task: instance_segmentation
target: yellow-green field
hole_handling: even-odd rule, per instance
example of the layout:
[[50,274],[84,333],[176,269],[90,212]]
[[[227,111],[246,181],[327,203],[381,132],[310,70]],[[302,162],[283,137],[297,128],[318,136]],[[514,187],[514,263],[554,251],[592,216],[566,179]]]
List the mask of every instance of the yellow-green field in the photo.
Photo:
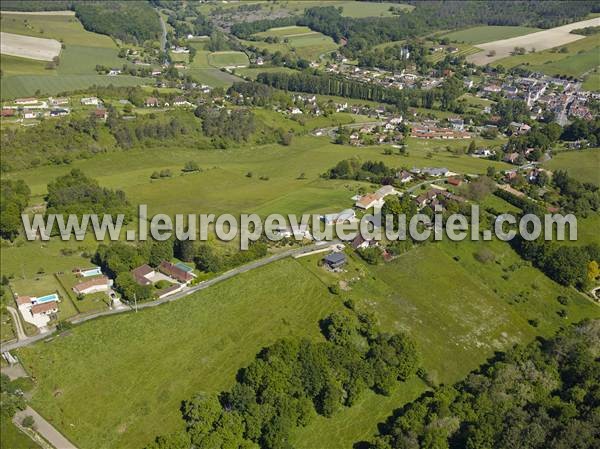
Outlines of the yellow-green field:
[[447,38],[453,41],[460,42],[474,45],[504,39],[520,36],[532,33],[537,31],[541,31],[541,29],[537,28],[514,26],[479,26],[455,31],[441,36]]
[[[571,43],[552,49],[534,53],[529,53],[525,55],[512,56],[495,61],[492,65],[496,66],[501,65],[506,68],[510,68],[518,66],[525,66],[533,70],[540,71],[550,75],[560,74],[578,76],[597,67],[600,63],[598,59],[598,51],[600,47],[600,43],[597,36],[590,36]],[[567,49],[564,52],[559,49]]]

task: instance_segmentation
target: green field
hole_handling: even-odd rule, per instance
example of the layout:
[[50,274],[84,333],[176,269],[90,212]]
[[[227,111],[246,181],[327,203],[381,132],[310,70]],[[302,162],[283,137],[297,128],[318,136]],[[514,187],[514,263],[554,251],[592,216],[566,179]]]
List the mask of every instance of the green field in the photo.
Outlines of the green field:
[[46,69],[46,63],[5,55],[1,59],[3,75],[1,82],[1,99],[8,99],[23,96],[33,96],[39,90],[41,94],[55,95],[61,92],[83,89],[96,85],[134,86],[149,82],[141,78],[126,76],[109,77],[98,75],[95,69],[97,64],[113,68],[121,68],[125,60],[117,57],[118,47],[112,39],[106,36],[86,31],[78,20],[73,16],[47,15],[6,15],[0,15],[3,32],[7,32],[56,39],[64,43],[65,48],[61,51],[58,69]]
[[553,170],[567,170],[570,175],[582,182],[590,182],[600,186],[600,147],[595,149],[564,151],[555,154],[552,159],[545,163],[543,167]]
[[[464,44],[460,43],[462,44],[458,44],[452,45],[459,49],[459,51],[451,55],[455,56],[462,56],[466,57],[472,54],[476,53],[481,50],[476,47],[469,44]],[[445,51],[439,51],[435,53],[426,57],[428,60],[434,63],[442,60],[449,54]]]
[[247,55],[245,53],[236,51],[225,51],[221,52],[213,52],[208,55],[208,60],[209,64],[215,67],[219,67],[241,66],[239,65],[247,66],[249,63]]
[[593,72],[588,74],[585,78],[583,84],[583,89],[590,91],[594,91],[596,92],[600,91],[600,72],[599,74],[596,68]]
[[43,38],[52,38],[64,42],[66,46],[72,45],[94,47],[116,48],[116,45],[110,37],[87,31],[83,27],[79,21],[75,16],[51,15],[5,14],[0,14],[0,23],[1,31],[10,33],[26,35]]
[[250,78],[254,81],[259,73],[264,72],[270,73],[275,72],[294,73],[294,70],[286,67],[255,67],[253,68],[243,68],[235,69],[235,73],[241,76]]
[[307,27],[290,26],[286,27],[275,28],[253,35],[259,38],[264,38],[268,36],[277,37],[281,40],[279,43],[269,43],[261,41],[243,41],[246,45],[268,50],[273,53],[277,51],[284,53],[294,53],[299,57],[311,60],[316,60],[322,54],[335,50],[338,46],[330,37],[311,30]]
[[329,0],[325,2],[321,1],[307,0],[309,1],[291,1],[285,2],[287,8],[295,11],[300,12],[309,7],[332,6],[343,8],[342,15],[348,17],[360,18],[369,17],[391,17],[394,15],[389,11],[390,7],[399,8],[408,11],[412,10],[414,6],[403,4],[400,2],[396,3],[386,2],[381,3],[377,2],[360,2],[349,0]]
[[542,29],[536,28],[513,26],[479,26],[457,31],[455,31],[441,36],[447,38],[453,41],[471,44],[480,44],[524,35],[539,31]]
[[[301,269],[296,261],[288,259],[243,275],[182,300],[154,309],[94,321],[73,330],[71,336],[55,338],[53,342],[30,347],[19,352],[26,366],[39,382],[32,400],[33,406],[79,446],[98,449],[110,447],[138,448],[150,442],[154,435],[183,427],[179,409],[181,401],[199,391],[217,391],[232,386],[236,370],[249,362],[262,347],[281,337],[300,336],[319,338],[318,320],[340,305],[311,273]],[[103,394],[91,395],[86,393],[90,388]],[[283,278],[286,284],[285,293],[280,286]]]
[[[522,66],[551,75],[561,74],[575,76],[579,76],[588,71],[598,67],[599,63],[597,56],[600,43],[596,36],[590,36],[583,39],[555,48],[525,55],[512,56],[495,61],[492,65],[496,66],[501,65],[507,68]],[[564,53],[558,50],[562,48],[568,49]]]
[[106,86],[110,85],[119,86],[134,86],[148,83],[149,79],[124,75],[117,76],[93,75],[69,75],[55,76],[33,75],[24,75],[22,76],[15,76],[3,77],[0,83],[1,96],[3,100],[12,98],[36,95],[39,90],[39,94],[55,95],[62,92],[85,89],[94,85],[101,86]]
[[[351,290],[343,294],[354,299],[359,308],[373,310],[384,329],[408,331],[417,342],[426,368],[437,381],[448,383],[458,380],[496,351],[505,349],[518,342],[531,341],[537,334],[547,336],[566,323],[600,315],[598,309],[577,293],[554,284],[541,273],[525,264],[518,265],[521,259],[503,242],[485,244],[495,253],[497,263],[481,264],[473,256],[479,244],[464,242],[431,244],[409,252],[389,264],[369,268],[353,256],[344,274],[332,274],[316,266],[319,256],[284,260],[242,275],[185,299],[156,309],[94,321],[74,329],[69,336],[19,350],[18,354],[38,382],[31,404],[81,447],[140,447],[156,434],[175,430],[183,426],[178,409],[181,401],[198,391],[213,392],[232,386],[236,370],[247,364],[261,347],[280,337],[298,335],[319,338],[317,320],[341,305],[339,301],[327,293],[327,286],[336,280],[348,279]],[[345,448],[374,434],[379,420],[418,395],[426,388],[418,380],[414,380],[396,388],[389,398],[368,393],[352,408],[343,410],[330,419],[317,418],[310,426],[297,432],[294,447],[313,448],[327,440],[329,448]],[[560,318],[556,312],[562,307],[555,299],[560,293],[569,296],[568,319]],[[87,394],[91,389],[103,391],[102,397]],[[536,329],[526,322],[533,318],[540,320]]]
[[[241,79],[227,72],[222,71],[209,63],[209,59],[211,54],[206,48],[206,42],[194,42],[190,44],[198,51],[185,73],[190,75],[198,82],[214,87],[228,87],[235,82],[239,82]],[[235,52],[231,58],[239,58],[240,62],[245,57],[243,64],[248,64],[248,59],[246,55],[240,52]],[[220,58],[218,56],[215,61],[223,60],[224,56]]]

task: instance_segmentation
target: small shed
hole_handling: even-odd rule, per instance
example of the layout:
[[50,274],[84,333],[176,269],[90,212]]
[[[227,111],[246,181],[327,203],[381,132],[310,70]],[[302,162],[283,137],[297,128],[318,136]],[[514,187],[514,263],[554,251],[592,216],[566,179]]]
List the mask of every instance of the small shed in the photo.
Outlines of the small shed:
[[323,259],[326,264],[332,269],[341,267],[342,266],[346,263],[346,257],[344,253],[339,252],[335,252],[328,255]]

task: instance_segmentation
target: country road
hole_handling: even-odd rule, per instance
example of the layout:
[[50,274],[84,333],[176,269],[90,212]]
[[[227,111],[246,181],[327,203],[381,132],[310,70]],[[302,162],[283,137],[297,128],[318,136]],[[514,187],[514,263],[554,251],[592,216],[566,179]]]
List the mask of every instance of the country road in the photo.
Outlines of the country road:
[[[333,246],[341,243],[338,239],[324,244],[317,243],[299,248],[292,249],[257,260],[233,269],[211,279],[201,282],[194,286],[187,288],[181,292],[165,298],[138,304],[137,309],[144,309],[175,301],[238,275],[288,257],[303,254],[314,250]],[[0,347],[0,352],[10,351],[17,348],[24,347],[51,336],[56,332],[56,328],[54,327],[45,332],[31,337],[20,339],[16,342],[6,343]],[[122,307],[81,317],[76,317],[68,321],[75,325],[101,317],[136,311],[133,307],[127,306]]]
[[22,323],[18,312],[13,307],[7,306],[6,308],[11,315],[13,320],[15,324],[15,328],[17,335],[17,339],[20,341],[26,339],[27,337],[26,333],[24,331]]

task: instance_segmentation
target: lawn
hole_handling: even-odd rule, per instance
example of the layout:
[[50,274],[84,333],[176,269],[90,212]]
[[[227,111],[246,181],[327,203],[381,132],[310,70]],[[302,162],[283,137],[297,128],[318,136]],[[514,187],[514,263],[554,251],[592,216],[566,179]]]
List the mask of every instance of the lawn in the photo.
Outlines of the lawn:
[[598,169],[600,166],[600,147],[595,149],[564,151],[554,154],[551,160],[550,160],[543,165],[550,170],[567,170],[570,175],[582,182],[590,182],[600,186],[600,172]]
[[249,63],[248,57],[245,53],[237,51],[224,51],[220,52],[213,52],[208,55],[208,63],[215,67],[247,66]]
[[529,27],[513,26],[479,26],[451,32],[441,36],[456,42],[460,42],[474,45],[499,40],[525,35],[539,31],[542,29]]
[[37,275],[32,278],[23,279],[19,278],[12,280],[10,284],[15,294],[22,296],[36,296],[38,297],[54,293],[58,294],[60,299],[59,304],[59,312],[58,314],[60,321],[77,315],[78,311],[68,293],[60,284],[52,273]]
[[[218,391],[234,384],[236,370],[248,363],[262,347],[281,337],[299,335],[319,339],[318,320],[340,305],[311,273],[301,269],[296,261],[288,259],[245,274],[184,299],[158,308],[94,321],[73,329],[69,336],[56,338],[50,343],[35,345],[18,351],[25,366],[38,381],[31,404],[80,447],[109,448],[138,448],[150,442],[156,434],[172,431],[182,427],[179,409],[181,401],[200,391]],[[88,394],[91,390],[102,391],[102,395]],[[282,279],[287,285],[282,289]]]

